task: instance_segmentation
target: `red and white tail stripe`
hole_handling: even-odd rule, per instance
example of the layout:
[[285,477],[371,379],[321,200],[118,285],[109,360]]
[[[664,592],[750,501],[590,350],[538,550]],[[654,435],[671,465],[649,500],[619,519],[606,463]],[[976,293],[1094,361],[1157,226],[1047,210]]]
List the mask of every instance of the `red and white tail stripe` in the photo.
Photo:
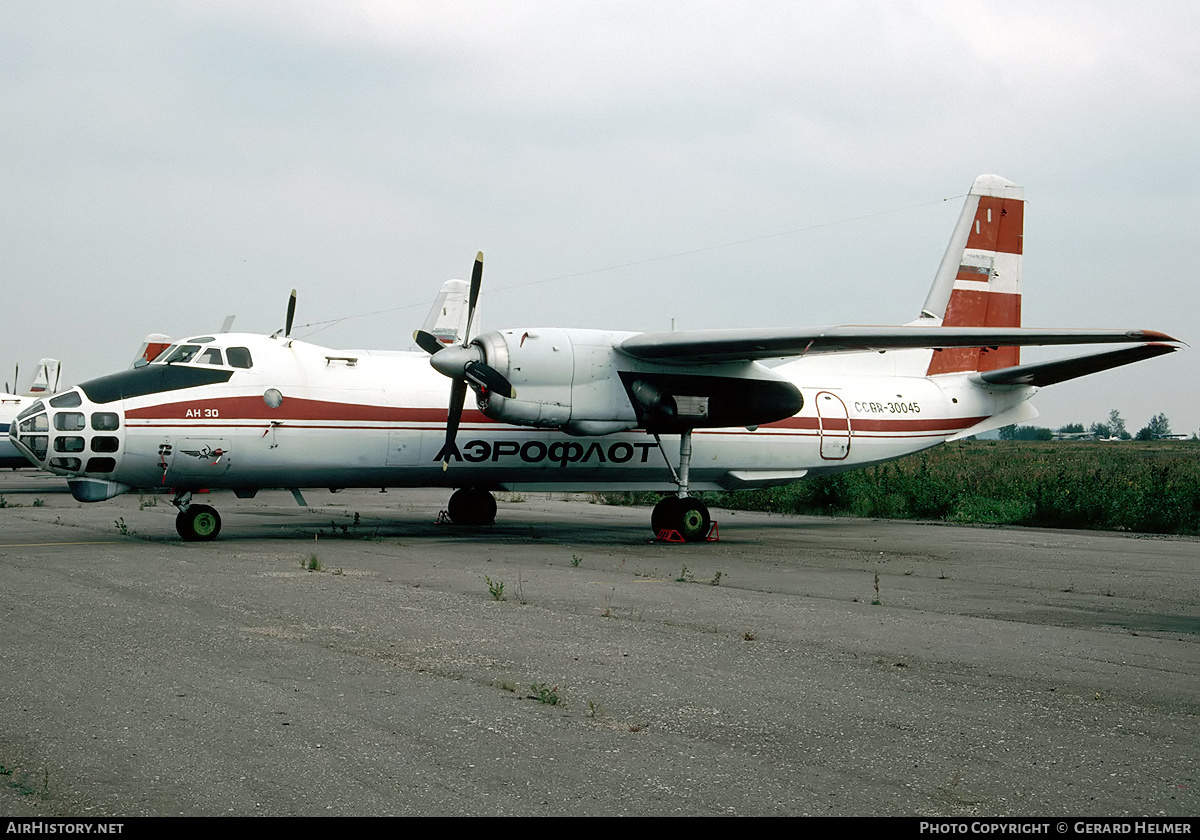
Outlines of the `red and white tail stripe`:
[[[922,314],[926,317],[940,318],[944,327],[1019,327],[1021,323],[1021,258],[1023,245],[1024,189],[998,176],[986,175],[976,178]],[[955,348],[935,352],[928,369],[928,375],[957,372],[994,370],[1019,364],[1019,347],[1002,347],[997,349]]]

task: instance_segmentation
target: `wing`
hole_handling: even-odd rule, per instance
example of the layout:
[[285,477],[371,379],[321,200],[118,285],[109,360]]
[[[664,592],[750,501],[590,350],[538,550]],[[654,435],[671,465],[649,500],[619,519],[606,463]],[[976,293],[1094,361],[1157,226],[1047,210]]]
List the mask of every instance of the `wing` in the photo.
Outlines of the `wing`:
[[628,338],[616,345],[619,351],[641,360],[671,362],[720,362],[766,359],[820,354],[926,348],[980,347],[1162,342],[1178,343],[1177,339],[1160,332],[1144,330],[1070,330],[1013,328],[896,326],[892,327],[834,326],[800,331],[786,329],[693,331],[641,333]]

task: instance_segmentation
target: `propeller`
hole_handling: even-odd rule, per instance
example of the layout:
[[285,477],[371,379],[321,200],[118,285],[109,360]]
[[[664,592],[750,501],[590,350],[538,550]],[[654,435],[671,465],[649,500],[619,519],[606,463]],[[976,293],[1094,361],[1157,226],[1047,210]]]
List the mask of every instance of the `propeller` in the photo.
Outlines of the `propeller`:
[[289,299],[286,318],[284,333],[285,338],[289,337],[292,329],[297,301],[296,289],[292,289]]
[[[292,330],[297,302],[297,293],[295,289],[292,289],[289,298],[285,323],[285,327],[272,334],[271,338],[277,338],[282,334],[284,338],[289,338]],[[234,316],[227,316],[226,320],[221,332],[226,332],[232,324]]]
[[445,346],[431,333],[421,330],[414,332],[415,343],[432,356],[430,362],[432,367],[453,381],[447,420],[446,441],[437,456],[442,460],[443,471],[448,469],[450,457],[458,452],[455,441],[463,410],[468,385],[481,392],[492,392],[508,398],[515,396],[515,391],[510,383],[503,375],[486,363],[486,357],[483,348],[470,342],[471,329],[482,281],[483,255],[480,251],[476,257],[469,290],[467,322],[462,345]]

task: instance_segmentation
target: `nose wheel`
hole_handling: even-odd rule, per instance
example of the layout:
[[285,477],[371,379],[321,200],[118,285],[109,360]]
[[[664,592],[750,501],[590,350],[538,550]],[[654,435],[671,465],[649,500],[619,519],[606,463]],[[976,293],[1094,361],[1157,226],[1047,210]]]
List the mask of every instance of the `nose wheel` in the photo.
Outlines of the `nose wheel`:
[[210,506],[193,504],[177,513],[176,524],[177,531],[184,541],[209,541],[214,539],[218,536],[221,526],[221,520],[217,511]]

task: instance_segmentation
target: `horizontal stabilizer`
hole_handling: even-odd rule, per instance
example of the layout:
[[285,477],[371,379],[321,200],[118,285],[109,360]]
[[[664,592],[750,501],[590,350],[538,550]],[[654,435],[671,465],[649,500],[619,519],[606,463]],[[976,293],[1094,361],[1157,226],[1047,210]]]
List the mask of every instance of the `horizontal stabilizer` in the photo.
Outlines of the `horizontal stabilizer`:
[[1027,364],[990,371],[975,373],[969,379],[984,385],[1017,385],[1041,387],[1174,352],[1177,348],[1168,344],[1151,343],[1117,350],[1049,362]]
[[1007,327],[835,326],[798,331],[793,329],[691,331],[644,333],[632,336],[617,345],[618,350],[637,359],[681,363],[753,360],[822,354],[920,348],[988,347],[1151,342],[1173,342],[1177,340],[1163,333],[1143,330],[1065,330]]

